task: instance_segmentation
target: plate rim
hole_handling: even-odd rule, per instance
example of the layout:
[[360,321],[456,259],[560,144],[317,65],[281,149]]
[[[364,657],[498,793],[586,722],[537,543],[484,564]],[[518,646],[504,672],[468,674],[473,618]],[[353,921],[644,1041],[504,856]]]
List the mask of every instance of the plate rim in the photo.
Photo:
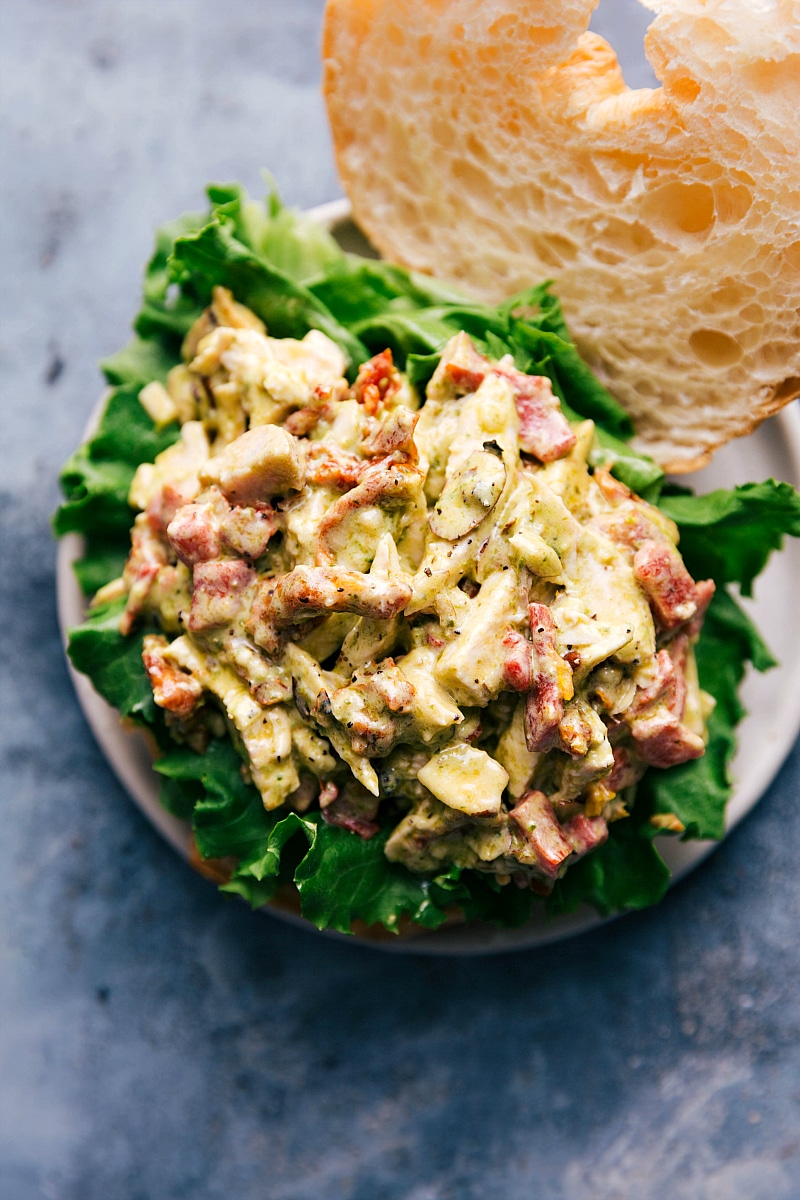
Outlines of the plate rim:
[[[66,652],[69,631],[87,607],[72,566],[82,554],[83,538],[74,532],[60,538],[56,559],[57,615],[67,667],[81,710],[109,766],[135,804],[166,841],[186,860],[190,859],[191,827],[162,808],[158,800],[158,778],[152,768],[152,754],[143,732],[123,726],[118,713],[96,692],[88,678],[75,670]],[[379,940],[327,930],[320,931],[301,915],[268,904],[261,911],[296,926],[350,943],[390,952],[465,957],[534,948],[562,940],[615,920],[627,913],[602,916],[586,904],[571,914],[547,919],[544,924],[531,921],[516,929],[499,929],[483,922],[422,932],[408,939]],[[747,789],[736,787],[726,808],[726,831],[721,841],[665,841],[659,850],[668,859],[670,846],[683,848],[677,863],[671,867],[670,889],[711,854],[761,799],[786,761],[800,729],[800,688],[790,695],[790,710],[784,714],[781,733],[760,771]],[[768,420],[780,426],[796,480],[800,484],[800,406],[795,402]],[[305,211],[331,231],[352,217],[348,199],[338,199]],[[81,443],[89,437],[98,421],[109,390],[104,388],[82,432]],[[757,437],[764,423],[750,437]]]

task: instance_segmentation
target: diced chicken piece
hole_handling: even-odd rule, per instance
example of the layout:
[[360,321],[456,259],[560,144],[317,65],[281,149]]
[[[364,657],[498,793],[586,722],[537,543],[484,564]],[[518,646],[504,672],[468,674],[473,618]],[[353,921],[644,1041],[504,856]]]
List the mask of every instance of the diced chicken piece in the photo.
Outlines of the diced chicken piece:
[[557,809],[566,808],[579,798],[592,785],[607,778],[614,765],[613,751],[605,724],[596,712],[584,700],[577,700],[572,707],[577,710],[580,731],[572,744],[564,738],[560,727],[561,744],[570,754],[570,758],[561,760],[558,791],[551,792],[550,800]]
[[571,847],[573,855],[575,859],[582,857],[604,843],[608,837],[608,826],[606,821],[600,816],[589,817],[582,813],[578,813],[562,825],[562,832]]
[[182,426],[180,439],[157,456],[154,463],[142,463],[136,470],[129,490],[128,499],[132,506],[141,510],[146,509],[165,483],[178,488],[191,499],[199,493],[198,472],[209,457],[210,449],[208,438],[203,424],[198,421],[189,421]]
[[409,584],[400,579],[384,579],[362,573],[334,567],[310,567],[301,565],[276,580],[264,580],[261,584],[252,610],[251,631],[255,641],[270,653],[277,647],[279,630],[324,613],[345,612],[375,618],[388,619],[402,611],[412,594]]
[[560,581],[562,568],[560,559],[556,553],[533,528],[519,529],[507,539],[509,543],[519,555],[524,565],[537,576],[556,582]]
[[263,335],[267,332],[264,324],[250,309],[235,301],[231,292],[222,286],[215,286],[212,290],[212,303],[194,323],[185,338],[182,348],[182,354],[185,360],[192,360],[197,353],[200,342],[217,328],[221,327],[254,330]]
[[520,701],[515,708],[513,718],[500,737],[494,756],[507,772],[509,777],[508,790],[511,797],[515,799],[523,795],[528,788],[531,779],[541,758],[540,754],[528,749],[525,737],[524,715],[525,711],[524,701]]
[[252,695],[265,708],[273,704],[291,702],[292,697],[291,678],[284,668],[272,662],[244,637],[227,637],[220,655],[221,661],[230,666],[248,683]]
[[192,600],[188,624],[189,632],[197,633],[228,625],[235,621],[245,606],[248,591],[256,581],[255,572],[241,560],[218,560],[218,561],[199,563],[194,567]]
[[314,658],[299,647],[290,643],[285,650],[285,664],[292,676],[295,705],[299,714],[303,719],[312,721],[322,729],[338,755],[350,768],[355,778],[374,795],[379,795],[380,790],[377,775],[368,758],[356,753],[333,717],[329,689],[334,690],[335,684],[331,683],[331,673],[324,672]]
[[292,726],[288,708],[280,704],[264,709],[251,695],[247,685],[231,670],[221,665],[216,658],[206,653],[190,634],[174,640],[165,651],[168,660],[188,672],[203,688],[219,698],[228,720],[236,731],[237,738],[246,753],[253,781],[260,793],[265,807],[269,810],[279,807],[299,785],[300,780],[292,760]]
[[655,628],[649,602],[635,577],[629,554],[592,528],[582,526],[575,544],[562,558],[565,586],[552,603],[553,616],[558,628],[558,645],[562,652],[575,650],[581,659],[574,667],[577,687],[581,685],[591,670],[611,656],[617,662],[635,665],[647,662],[655,651]]
[[509,818],[523,839],[523,845],[516,855],[521,863],[534,866],[548,881],[555,881],[563,865],[572,853],[572,848],[557,819],[551,803],[542,792],[533,789],[525,795],[509,813]]
[[166,659],[164,652],[169,644],[166,636],[147,634],[143,640],[142,660],[150,682],[156,704],[181,718],[186,718],[193,713],[202,695],[203,689],[199,682]]
[[636,552],[634,560],[634,575],[649,600],[657,621],[661,628],[668,631],[675,629],[695,615],[698,605],[698,595],[696,587],[684,564],[678,551],[669,543],[646,539]]
[[357,671],[347,685],[334,691],[330,698],[332,714],[346,732],[354,751],[372,757],[384,757],[407,731],[411,721],[399,719],[410,715],[416,690],[390,657],[376,665],[372,664]]
[[545,604],[531,604],[529,610],[533,655],[533,672],[531,686],[526,698],[525,721],[526,740],[529,750],[543,752],[553,748],[558,742],[558,729],[564,713],[564,701],[570,699],[573,693],[572,674],[569,666],[558,654],[555,643],[555,628],[550,610]]
[[217,404],[228,402],[249,417],[251,427],[283,421],[291,410],[313,404],[317,387],[335,387],[341,379],[347,364],[339,347],[318,330],[312,330],[300,341],[289,338],[269,338],[254,329],[214,328],[197,346],[197,356],[189,363],[192,373],[206,379]]
[[221,534],[224,547],[231,552],[251,561],[261,557],[265,553],[270,539],[278,527],[275,513],[269,506],[261,505],[257,508],[241,506],[233,506],[221,519]]
[[190,570],[184,563],[162,566],[158,571],[153,582],[148,596],[147,607],[150,612],[156,615],[162,631],[177,633],[182,632],[183,620],[191,607],[192,577]]
[[479,594],[472,600],[464,599],[466,618],[459,624],[452,640],[442,653],[434,669],[436,680],[449,691],[456,703],[484,705],[497,696],[504,685],[504,663],[507,651],[503,641],[509,629],[522,624],[525,614],[523,590],[517,572],[510,570],[492,575],[483,585]]
[[181,424],[196,420],[198,415],[198,407],[195,392],[195,381],[185,365],[179,364],[171,369],[167,376],[166,389],[176,409],[178,419]]
[[371,661],[377,661],[391,653],[397,640],[400,629],[400,624],[397,618],[386,619],[362,617],[357,620],[344,639],[336,666],[336,670],[344,674],[351,675],[358,668]]
[[162,428],[178,419],[178,407],[163,385],[157,381],[152,381],[139,392],[139,401],[153,421],[157,428]]
[[515,404],[513,389],[509,381],[494,373],[488,373],[476,393],[465,398],[460,407],[457,431],[451,442],[447,463],[446,476],[448,482],[458,473],[473,453],[484,450],[493,451],[502,458],[506,468],[507,489],[510,494],[519,472],[518,432],[519,420]]
[[433,670],[437,655],[435,649],[428,647],[415,647],[399,661],[399,666],[406,679],[412,684],[414,691],[411,708],[414,735],[426,744],[444,730],[463,723],[463,715],[448,693],[434,678]]
[[251,505],[302,487],[304,479],[303,460],[297,440],[285,430],[275,425],[263,425],[244,433],[205,464],[200,473],[201,481],[206,484],[217,484],[228,500],[235,504]]
[[500,812],[503,791],[508,782],[508,775],[504,768],[485,751],[461,742],[449,746],[433,756],[419,772],[419,780],[436,798],[449,807],[471,817],[493,817]]
[[453,841],[469,820],[464,814],[441,803],[429,794],[418,802],[396,827],[387,841],[384,852],[389,861],[403,863],[412,871],[423,872],[436,871],[444,861],[452,861]]
[[526,375],[516,369],[510,359],[501,362],[495,369],[497,373],[510,382],[514,390],[516,405],[520,421],[519,443],[522,450],[534,456],[544,463],[552,462],[569,452],[576,443],[576,435],[561,411],[558,399],[553,394],[551,382],[548,377]]
[[332,752],[330,742],[305,723],[296,709],[291,713],[292,721],[292,740],[293,750],[302,767],[318,779],[325,780],[337,771],[339,764]]
[[119,622],[119,630],[124,636],[130,633],[136,619],[146,608],[155,579],[160,569],[169,563],[168,548],[162,537],[154,533],[146,515],[142,513],[136,517],[131,534],[132,547],[123,572],[123,582],[128,593],[125,608]]
[[379,805],[379,798],[374,796],[354,779],[347,781],[341,790],[331,783],[323,785],[323,790],[320,794],[320,803],[323,819],[327,824],[337,826],[357,835],[364,840],[369,840],[379,832],[380,827],[376,819]]
[[424,648],[416,648],[397,665],[391,657],[356,670],[348,684],[331,693],[331,707],[333,715],[345,731],[355,752],[371,757],[387,755],[398,743],[406,741],[427,743],[444,730],[462,722],[464,717],[447,694],[431,677],[431,666],[436,656]]

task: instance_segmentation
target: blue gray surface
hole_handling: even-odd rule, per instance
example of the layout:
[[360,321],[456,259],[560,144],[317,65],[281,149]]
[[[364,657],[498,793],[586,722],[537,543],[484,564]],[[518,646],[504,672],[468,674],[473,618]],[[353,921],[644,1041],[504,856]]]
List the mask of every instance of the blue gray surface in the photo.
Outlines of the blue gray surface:
[[[783,1200],[800,1195],[800,900],[799,749],[757,809],[714,856],[652,912],[633,916],[566,944],[498,958],[460,961],[393,957],[300,931],[226,900],[186,868],[143,820],[116,783],[79,713],[64,666],[57,632],[48,515],[56,502],[55,473],[77,439],[100,388],[94,362],[124,342],[154,224],[198,203],[205,180],[236,177],[258,191],[261,165],[272,168],[288,201],[307,206],[339,195],[318,86],[319,0],[137,0],[4,0],[0,17],[2,112],[2,515],[0,744],[3,756],[0,977],[0,1195],[6,1200],[510,1200]],[[629,0],[606,0],[598,24],[633,62],[647,16]],[[647,83],[646,68],[632,66],[629,81]]]

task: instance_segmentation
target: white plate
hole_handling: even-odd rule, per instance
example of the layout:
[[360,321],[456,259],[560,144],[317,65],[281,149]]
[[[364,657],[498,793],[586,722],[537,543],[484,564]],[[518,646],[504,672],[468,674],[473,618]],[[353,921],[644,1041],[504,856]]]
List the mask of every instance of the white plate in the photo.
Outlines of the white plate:
[[[776,775],[794,743],[800,724],[800,610],[794,599],[800,574],[800,543],[790,538],[783,552],[774,555],[756,585],[754,599],[743,603],[781,664],[762,676],[749,669],[741,692],[748,714],[739,728],[739,750],[733,763],[734,791],[726,813],[728,831],[750,811]],[[158,801],[158,782],[143,735],[122,729],[117,713],[94,690],[87,678],[69,668],[81,707],[116,776],[151,822],[182,856],[188,856],[190,827],[164,811]],[[800,406],[796,404],[765,423],[750,437],[732,442],[718,453],[709,467],[691,476],[691,485],[700,492],[775,476],[800,488]],[[449,928],[403,940],[377,943],[381,948],[410,953],[460,955],[497,952],[540,945],[574,935],[604,921],[594,910],[586,906],[568,916],[548,918],[540,908],[521,929],[507,930],[484,924]],[[85,603],[71,566],[82,554],[82,538],[73,534],[61,540],[57,562],[58,612],[62,635],[83,620]],[[675,882],[705,858],[718,843],[660,838],[658,845]],[[310,214],[332,229],[345,248],[365,252],[367,245],[349,220],[346,200],[312,209]],[[313,929],[303,920],[281,910],[263,910]],[[87,436],[99,415],[99,405],[87,430]]]

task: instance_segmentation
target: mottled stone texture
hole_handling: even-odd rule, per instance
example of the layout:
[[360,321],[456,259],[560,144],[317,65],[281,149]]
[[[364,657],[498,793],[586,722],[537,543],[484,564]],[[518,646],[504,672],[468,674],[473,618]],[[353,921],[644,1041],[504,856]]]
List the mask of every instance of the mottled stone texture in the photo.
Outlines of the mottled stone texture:
[[[290,202],[308,206],[339,194],[317,82],[320,0],[127,0],[4,0],[2,8],[2,466],[2,890],[2,1094],[0,1193],[4,1200],[339,1200],[739,1200],[779,1200],[800,1195],[800,968],[797,804],[800,758],[797,750],[760,806],[719,851],[654,912],[627,918],[580,939],[533,953],[462,961],[393,957],[298,931],[218,896],[159,840],[116,784],[76,707],[56,632],[49,512],[56,502],[56,469],[75,444],[99,389],[94,361],[124,342],[154,224],[198,203],[205,180],[238,178],[258,190],[260,166],[269,165]],[[633,1],[606,0],[597,25],[637,53],[646,16]],[[632,83],[648,82],[642,65],[628,71]]]

